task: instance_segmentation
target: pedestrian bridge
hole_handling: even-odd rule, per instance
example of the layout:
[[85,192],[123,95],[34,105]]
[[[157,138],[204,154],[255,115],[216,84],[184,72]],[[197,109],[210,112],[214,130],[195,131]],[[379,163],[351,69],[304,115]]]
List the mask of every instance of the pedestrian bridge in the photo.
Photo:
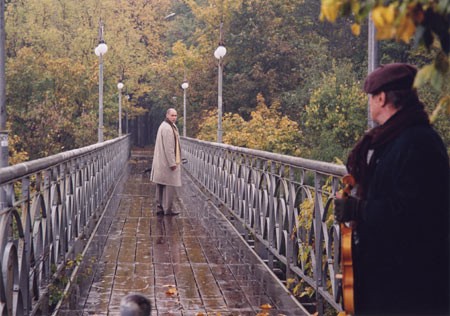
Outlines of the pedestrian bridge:
[[154,185],[148,180],[152,154],[150,149],[131,149],[130,136],[123,136],[112,140],[45,158],[0,169],[0,187],[5,196],[0,215],[1,234],[0,239],[0,315],[119,315],[120,298],[130,292],[139,292],[151,298],[154,315],[303,315],[341,310],[337,260],[339,228],[333,223],[329,207],[345,169],[337,165],[187,138],[182,139],[183,156],[189,161],[184,166],[183,187],[179,189],[175,206],[180,215],[175,217],[159,217],[155,216]]

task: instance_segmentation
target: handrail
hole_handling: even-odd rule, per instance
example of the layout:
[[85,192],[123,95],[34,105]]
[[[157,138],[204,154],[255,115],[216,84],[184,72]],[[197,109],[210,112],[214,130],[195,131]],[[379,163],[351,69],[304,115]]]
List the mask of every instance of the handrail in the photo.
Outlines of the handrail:
[[130,139],[127,135],[115,139],[58,154],[48,157],[7,167],[0,169],[0,190],[5,191],[6,201],[2,201],[3,207],[0,211],[0,292],[0,315],[35,315],[48,314],[50,297],[54,294],[49,287],[52,281],[65,267],[69,260],[75,261],[77,254],[91,234],[92,230],[113,185],[124,169],[130,153]]
[[319,172],[337,176],[341,176],[345,175],[346,171],[345,167],[341,165],[314,160],[274,153],[265,151],[241,147],[220,143],[214,143],[196,139],[185,137],[183,137],[184,140],[207,147],[221,149],[227,151],[231,151],[245,155],[263,158],[267,160],[272,160],[298,167],[310,170],[314,170]]
[[214,143],[183,137],[182,142],[183,157],[187,159],[186,170],[225,206],[246,229],[249,235],[263,245],[263,251],[259,253],[268,263],[269,267],[273,268],[277,261],[285,264],[287,277],[302,283],[303,288],[310,287],[314,289],[316,294],[315,301],[319,315],[323,315],[327,305],[341,312],[339,285],[340,280],[336,276],[338,270],[339,228],[332,220],[331,211],[332,199],[340,185],[339,180],[346,172],[346,168],[339,165],[223,144]]
[[47,167],[62,163],[66,161],[92,152],[103,148],[112,144],[114,144],[122,140],[128,136],[123,136],[118,138],[106,141],[102,143],[97,143],[92,145],[77,149],[56,154],[51,156],[17,164],[11,166],[0,168],[0,186],[18,177],[22,177],[29,174],[34,173],[42,169],[49,168]]

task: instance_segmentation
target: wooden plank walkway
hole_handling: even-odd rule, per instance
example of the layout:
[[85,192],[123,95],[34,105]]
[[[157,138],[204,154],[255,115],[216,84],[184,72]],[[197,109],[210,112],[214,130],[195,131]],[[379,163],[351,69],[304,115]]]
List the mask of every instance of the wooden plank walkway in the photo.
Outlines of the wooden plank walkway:
[[[155,213],[154,193],[155,188],[143,171],[149,164],[151,151],[133,151],[128,170],[117,186],[102,218],[102,223],[91,243],[93,247],[104,251],[95,259],[93,281],[86,293],[78,293],[78,301],[65,309],[61,309],[59,315],[119,315],[120,299],[129,292],[138,292],[144,294],[151,300],[153,309],[152,315],[176,316],[195,315],[253,315],[307,315],[305,311],[282,285],[275,276],[254,253],[222,214],[190,179],[185,173],[183,177],[183,187],[179,190],[175,206],[180,215],[157,217]],[[270,304],[274,308],[268,311],[260,309],[262,304]]]

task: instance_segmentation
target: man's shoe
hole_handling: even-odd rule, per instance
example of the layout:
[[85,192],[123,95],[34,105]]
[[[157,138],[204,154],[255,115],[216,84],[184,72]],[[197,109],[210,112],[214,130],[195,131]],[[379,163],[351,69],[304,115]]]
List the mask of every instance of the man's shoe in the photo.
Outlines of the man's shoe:
[[159,216],[163,216],[164,215],[164,211],[162,210],[160,210],[156,212],[156,215]]
[[178,212],[170,211],[168,212],[164,215],[171,216],[175,216],[181,214]]

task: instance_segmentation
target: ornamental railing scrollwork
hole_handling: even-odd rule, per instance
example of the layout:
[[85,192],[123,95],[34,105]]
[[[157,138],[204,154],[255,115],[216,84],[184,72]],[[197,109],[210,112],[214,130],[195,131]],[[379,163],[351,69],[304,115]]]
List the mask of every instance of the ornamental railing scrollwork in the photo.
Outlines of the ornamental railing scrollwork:
[[128,135],[115,139],[36,160],[7,167],[0,169],[0,188],[3,192],[4,199],[0,205],[0,290],[0,315],[44,315],[49,313],[49,287],[56,273],[61,270],[67,261],[75,257],[83,244],[82,239],[88,239],[107,199],[109,192],[124,169],[129,157],[130,149],[130,141]]
[[267,251],[268,264],[272,269],[275,261],[283,263],[286,268],[286,276],[302,283],[303,290],[309,287],[315,291],[315,304],[319,315],[323,315],[327,306],[336,310],[341,310],[339,287],[339,281],[335,274],[338,270],[339,226],[333,222],[331,208],[333,197],[339,188],[341,178],[345,173],[344,166],[222,144],[212,143],[183,137],[182,142],[183,157],[189,160],[185,167],[188,172],[224,205],[228,208],[253,237],[259,241]]

